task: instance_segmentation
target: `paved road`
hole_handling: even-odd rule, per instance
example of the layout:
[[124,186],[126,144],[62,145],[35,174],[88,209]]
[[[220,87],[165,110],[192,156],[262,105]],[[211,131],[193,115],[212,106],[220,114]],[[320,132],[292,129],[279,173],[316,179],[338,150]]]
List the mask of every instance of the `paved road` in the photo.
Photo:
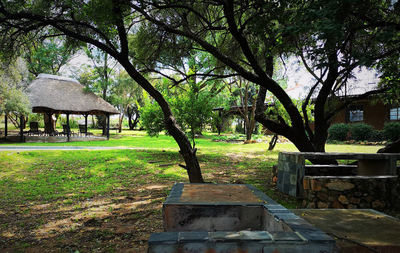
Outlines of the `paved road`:
[[36,150],[83,150],[87,149],[94,150],[100,150],[121,149],[144,149],[142,148],[122,147],[94,147],[88,146],[90,147],[84,146],[70,146],[72,147],[64,146],[0,146],[0,151],[15,151]]

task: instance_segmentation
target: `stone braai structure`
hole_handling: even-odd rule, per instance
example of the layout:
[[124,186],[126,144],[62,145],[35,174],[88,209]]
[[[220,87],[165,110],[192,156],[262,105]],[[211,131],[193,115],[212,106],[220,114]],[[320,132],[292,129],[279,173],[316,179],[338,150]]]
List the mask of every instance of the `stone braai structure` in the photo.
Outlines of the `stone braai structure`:
[[239,252],[255,253],[270,252],[291,252],[295,253],[306,252],[335,252],[335,240],[320,230],[274,201],[253,186],[249,185],[225,185],[203,184],[175,184],[163,207],[164,223],[165,232],[151,234],[148,244],[148,253],[197,252],[224,252],[228,253]]
[[[366,208],[380,209],[387,208],[392,208],[400,204],[400,187],[396,164],[400,156],[397,154],[360,154],[326,153],[294,153],[284,152],[279,154],[279,161],[276,173],[278,189],[288,194],[303,198],[303,206],[309,208],[345,208],[349,209]],[[305,159],[338,159],[357,160],[357,165],[305,165]]]

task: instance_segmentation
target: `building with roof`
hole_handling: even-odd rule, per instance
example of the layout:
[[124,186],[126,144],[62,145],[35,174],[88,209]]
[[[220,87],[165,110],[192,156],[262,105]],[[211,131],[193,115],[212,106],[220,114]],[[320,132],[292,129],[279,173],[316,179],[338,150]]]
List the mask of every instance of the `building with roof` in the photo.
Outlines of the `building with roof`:
[[[93,93],[85,90],[83,85],[82,85],[75,79],[65,77],[46,74],[40,74],[36,79],[32,81],[28,87],[28,96],[33,113],[40,113],[46,115],[45,119],[50,120],[54,114],[65,114],[67,119],[67,141],[71,140],[70,139],[69,115],[81,115],[85,117],[85,126],[87,129],[87,117],[90,115],[105,115],[107,118],[107,138],[109,138],[109,116],[115,114],[119,114],[119,111],[115,109],[112,105]],[[24,132],[22,128],[24,124],[20,124],[21,128],[19,134],[22,142],[24,139]],[[6,131],[6,137],[7,135],[7,128]]]

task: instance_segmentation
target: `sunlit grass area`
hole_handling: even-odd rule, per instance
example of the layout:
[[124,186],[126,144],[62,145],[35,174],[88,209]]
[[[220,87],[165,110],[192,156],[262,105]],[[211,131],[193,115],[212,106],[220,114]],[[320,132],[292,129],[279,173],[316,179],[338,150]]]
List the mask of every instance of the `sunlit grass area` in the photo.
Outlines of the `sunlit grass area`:
[[[173,182],[187,182],[187,175],[185,170],[177,165],[184,162],[179,154],[177,145],[172,137],[164,135],[152,138],[140,131],[124,131],[124,133],[113,137],[108,141],[73,142],[65,143],[27,143],[18,145],[35,146],[75,146],[124,147],[137,149],[97,150],[90,150],[68,151],[64,150],[28,151],[5,151],[0,153],[0,189],[4,194],[0,201],[41,199],[45,200],[54,199],[67,195],[75,197],[88,197],[106,192],[115,188],[127,188],[135,186],[131,182],[142,184],[150,181],[157,183],[167,180]],[[265,190],[266,181],[270,180],[267,175],[271,169],[272,165],[277,163],[278,153],[282,151],[297,151],[296,147],[289,142],[278,143],[273,151],[269,151],[267,138],[258,143],[247,144],[239,143],[215,142],[211,141],[210,134],[205,138],[195,139],[198,157],[202,167],[205,180],[212,182],[220,182],[219,174],[229,178],[228,182],[237,180],[241,180],[246,183],[252,183]],[[329,152],[356,152],[373,153],[381,147],[373,146],[328,144],[325,149]]]
[[[88,149],[78,150],[12,150],[0,152],[0,218],[0,251],[9,252],[40,252],[45,248],[55,252],[91,252],[101,249],[108,252],[146,252],[146,242],[150,233],[163,231],[162,218],[162,206],[173,184],[177,182],[188,182],[187,172],[178,165],[184,163],[173,137],[161,135],[157,138],[151,138],[143,132],[125,130],[121,133],[112,134],[109,141],[102,141],[59,143],[33,143],[11,144],[15,146],[40,146],[115,147],[119,149],[95,150]],[[196,138],[195,143],[199,161],[205,181],[211,183],[244,183],[254,185],[287,208],[295,208],[301,205],[298,199],[281,193],[272,185],[272,166],[277,163],[278,154],[282,151],[297,151],[294,145],[282,139],[272,151],[268,151],[268,138],[264,137],[257,143],[248,144],[225,142],[215,142],[211,140],[215,133],[208,133],[202,138]],[[325,149],[330,152],[375,152],[382,147],[374,146],[328,144]],[[101,130],[95,130],[97,134],[101,134]]]

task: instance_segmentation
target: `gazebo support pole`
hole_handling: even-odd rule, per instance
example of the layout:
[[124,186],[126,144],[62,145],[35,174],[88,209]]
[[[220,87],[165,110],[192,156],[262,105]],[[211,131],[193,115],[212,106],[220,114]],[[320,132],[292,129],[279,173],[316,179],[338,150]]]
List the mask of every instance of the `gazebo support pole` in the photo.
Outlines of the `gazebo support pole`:
[[88,123],[87,119],[89,114],[85,113],[83,116],[85,117],[85,124],[86,132],[88,132],[88,125],[87,121]]
[[71,141],[70,140],[70,130],[69,117],[70,113],[68,112],[66,113],[67,119],[67,142]]
[[8,119],[7,115],[5,113],[5,137],[7,137],[8,127],[7,123]]
[[106,113],[107,119],[107,129],[106,130],[107,140],[109,140],[110,135],[109,131],[110,127],[110,117],[109,113]]
[[23,129],[24,117],[21,113],[20,118],[20,141],[21,143],[24,142]]

